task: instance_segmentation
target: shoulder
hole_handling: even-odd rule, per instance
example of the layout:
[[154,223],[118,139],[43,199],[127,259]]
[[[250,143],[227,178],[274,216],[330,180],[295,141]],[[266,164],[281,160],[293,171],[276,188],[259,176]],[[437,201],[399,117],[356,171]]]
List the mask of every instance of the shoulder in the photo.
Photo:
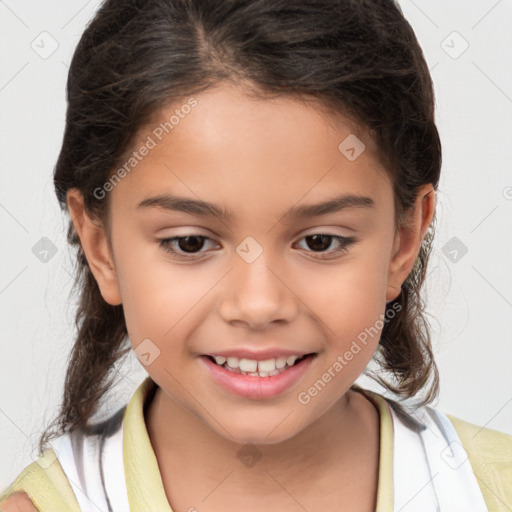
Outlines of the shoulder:
[[476,425],[451,415],[446,414],[456,430],[467,452],[470,452],[482,459],[491,460],[495,462],[500,461],[512,465],[512,436],[502,432],[488,428]]
[[12,495],[4,501],[1,505],[1,512],[37,512],[37,510],[33,503],[25,492],[19,492]]
[[512,505],[512,466],[512,436],[502,432],[476,425],[451,415],[446,414],[456,431],[468,456],[470,463],[490,510],[502,510],[503,504]]
[[48,449],[33,462],[24,468],[11,484],[0,492],[0,512],[30,512],[34,511],[43,512],[57,510],[66,510],[70,512],[78,512],[80,509],[72,488],[65,474],[53,449]]

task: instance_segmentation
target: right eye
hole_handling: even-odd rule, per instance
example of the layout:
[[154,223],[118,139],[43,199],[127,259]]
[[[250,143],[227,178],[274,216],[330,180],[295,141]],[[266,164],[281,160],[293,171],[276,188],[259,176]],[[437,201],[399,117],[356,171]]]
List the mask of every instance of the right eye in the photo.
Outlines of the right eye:
[[[166,253],[170,253],[179,258],[198,259],[188,256],[189,255],[201,254],[199,251],[203,248],[205,239],[210,241],[212,240],[208,237],[196,234],[190,234],[190,235],[160,239],[159,238],[159,243]],[[175,248],[177,245],[178,249]]]

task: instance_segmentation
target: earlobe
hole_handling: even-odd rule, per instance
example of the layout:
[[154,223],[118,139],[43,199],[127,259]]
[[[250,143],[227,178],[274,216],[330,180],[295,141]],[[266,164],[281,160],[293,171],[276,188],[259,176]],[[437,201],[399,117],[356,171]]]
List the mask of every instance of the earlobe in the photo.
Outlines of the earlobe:
[[431,183],[420,187],[415,203],[408,214],[405,223],[400,226],[396,234],[393,246],[392,257],[389,268],[387,289],[386,290],[386,303],[395,300],[400,294],[402,285],[412,270],[417,258],[426,232],[433,218],[435,210],[435,192]]
[[85,256],[103,297],[106,302],[111,305],[118,305],[122,303],[117,275],[113,259],[104,226],[96,219],[91,217],[86,210],[81,192],[77,189],[70,189],[67,193],[67,202],[70,214],[76,231],[79,237]]

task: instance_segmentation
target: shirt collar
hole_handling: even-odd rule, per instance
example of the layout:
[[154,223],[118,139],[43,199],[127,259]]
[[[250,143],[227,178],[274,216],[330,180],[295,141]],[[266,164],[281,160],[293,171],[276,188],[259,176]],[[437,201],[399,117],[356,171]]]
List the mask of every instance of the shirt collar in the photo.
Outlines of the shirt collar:
[[376,512],[386,512],[394,509],[394,491],[393,468],[394,438],[394,432],[391,414],[388,403],[381,395],[372,391],[362,388],[358,384],[353,384],[351,388],[355,391],[359,392],[372,402],[379,412],[380,420],[380,439],[379,462],[379,476],[377,494]]

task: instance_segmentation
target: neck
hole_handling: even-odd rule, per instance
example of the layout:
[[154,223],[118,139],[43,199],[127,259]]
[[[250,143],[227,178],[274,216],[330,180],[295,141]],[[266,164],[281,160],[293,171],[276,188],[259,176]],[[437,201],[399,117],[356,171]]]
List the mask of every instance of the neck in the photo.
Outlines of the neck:
[[247,503],[260,497],[264,493],[268,496],[283,494],[283,489],[300,489],[315,483],[316,488],[331,488],[333,480],[350,482],[358,472],[367,480],[369,475],[373,475],[371,482],[375,493],[378,479],[379,429],[379,416],[377,410],[362,394],[349,390],[321,417],[291,438],[276,444],[243,445],[222,437],[170,397],[159,388],[148,408],[146,422],[148,432],[159,466],[168,499],[172,496],[174,506],[178,506],[176,492],[182,492],[185,496],[187,487],[192,491],[200,481],[202,489],[215,489],[228,474],[229,485],[223,484],[224,493],[229,486],[230,495],[237,494]]

